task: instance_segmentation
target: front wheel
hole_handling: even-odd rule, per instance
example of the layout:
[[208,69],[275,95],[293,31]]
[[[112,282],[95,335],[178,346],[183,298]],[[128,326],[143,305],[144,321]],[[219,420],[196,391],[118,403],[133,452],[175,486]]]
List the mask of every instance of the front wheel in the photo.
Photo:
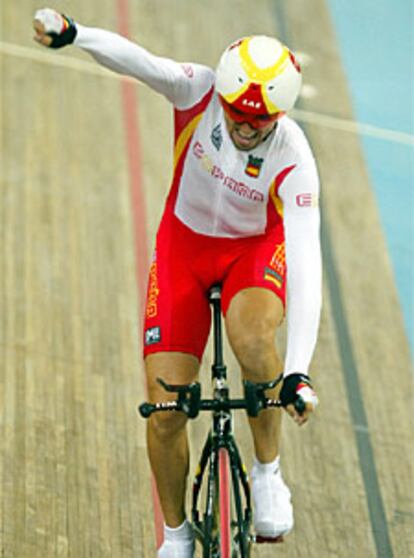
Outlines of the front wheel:
[[238,471],[234,463],[231,467],[228,449],[220,448],[218,456],[218,505],[219,517],[218,521],[219,531],[219,540],[220,558],[246,558],[250,557],[249,524],[243,520],[243,513],[242,509]]
[[219,504],[220,548],[220,558],[232,558],[232,535],[231,522],[230,485],[230,475],[229,458],[227,450],[221,447],[219,450],[218,462],[219,480]]
[[[211,451],[210,457],[206,496],[206,504],[203,522],[199,523],[197,518],[198,514],[193,514],[196,518],[195,522],[199,530],[199,536],[203,549],[203,558],[250,558],[250,539],[249,535],[250,525],[250,503],[248,483],[236,448],[231,446]],[[241,491],[243,485],[246,509],[243,509],[243,497]]]

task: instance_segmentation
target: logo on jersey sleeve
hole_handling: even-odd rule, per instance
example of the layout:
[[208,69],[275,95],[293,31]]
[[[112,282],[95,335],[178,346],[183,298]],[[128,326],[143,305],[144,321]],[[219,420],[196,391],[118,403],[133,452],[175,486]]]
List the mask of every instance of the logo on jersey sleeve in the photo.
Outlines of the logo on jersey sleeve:
[[249,176],[254,178],[258,178],[258,176],[259,176],[264,159],[263,158],[255,157],[251,155],[248,156],[248,161],[245,169],[245,173]]
[[181,64],[181,67],[186,76],[191,79],[192,78],[194,77],[194,71],[193,67],[189,64]]
[[319,204],[318,195],[313,193],[301,193],[303,194],[298,194],[296,197],[296,203],[298,207],[317,207]]
[[211,136],[211,140],[215,148],[219,151],[221,147],[223,140],[221,128],[221,124],[219,123],[218,125],[214,127]]

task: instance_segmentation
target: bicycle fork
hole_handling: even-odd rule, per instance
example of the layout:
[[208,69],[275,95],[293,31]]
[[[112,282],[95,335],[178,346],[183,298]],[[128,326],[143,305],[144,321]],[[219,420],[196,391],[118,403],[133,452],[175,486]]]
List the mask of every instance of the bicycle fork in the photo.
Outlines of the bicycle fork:
[[[192,519],[197,538],[203,546],[203,558],[226,558],[232,556],[238,556],[244,558],[249,557],[250,541],[249,534],[252,514],[251,510],[250,495],[247,473],[236,445],[231,435],[227,436],[225,442],[221,441],[210,433],[205,444],[193,483],[192,504]],[[200,519],[199,502],[200,491],[206,474],[207,474],[205,505],[203,519]],[[220,522],[219,515],[226,507],[225,501],[230,502],[230,494],[234,495],[232,501],[234,518],[231,522],[230,505],[227,503],[227,517],[222,517]],[[228,479],[223,484],[223,479]]]

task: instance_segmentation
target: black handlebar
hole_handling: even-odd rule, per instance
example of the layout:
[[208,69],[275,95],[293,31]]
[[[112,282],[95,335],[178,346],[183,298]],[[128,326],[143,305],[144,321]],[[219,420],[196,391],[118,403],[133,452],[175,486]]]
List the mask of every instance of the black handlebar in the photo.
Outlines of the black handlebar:
[[183,410],[176,400],[169,402],[162,402],[154,404],[149,403],[145,402],[138,406],[138,410],[140,414],[143,418],[147,418],[155,412],[162,411],[176,411]]
[[[144,418],[150,417],[154,412],[171,411],[179,411],[183,412],[190,418],[196,418],[200,411],[206,411],[217,412],[241,409],[247,410],[248,415],[252,417],[257,417],[259,412],[267,408],[282,407],[282,401],[266,397],[265,391],[273,388],[283,379],[280,377],[273,381],[266,383],[255,383],[248,381],[244,381],[244,391],[245,395],[244,399],[232,399],[228,398],[228,392],[224,391],[222,395],[213,399],[201,399],[201,387],[199,382],[194,382],[188,385],[170,385],[165,383],[162,379],[158,379],[159,383],[163,386],[166,391],[177,393],[177,399],[173,401],[150,403],[146,402],[141,404],[138,408],[140,415]],[[299,414],[303,414],[306,406],[304,401],[300,396],[294,403],[295,408]]]
[[[215,399],[211,399],[209,400],[200,400],[198,408],[199,411],[211,411],[216,412],[240,409],[247,409],[247,405],[245,399],[237,399],[222,401]],[[187,409],[177,399],[176,401],[153,403],[153,404],[146,402],[142,404],[137,408],[142,417],[147,418],[155,412],[166,411],[179,411],[183,412],[189,416]],[[266,407],[281,407],[281,401],[269,399],[266,402]],[[196,418],[191,416],[188,418]]]
[[[196,418],[189,415],[187,411],[182,406],[178,401],[171,401],[169,402],[161,402],[153,404],[146,402],[139,405],[138,410],[140,414],[143,418],[149,418],[154,412],[167,411],[180,411],[185,413],[190,418]],[[213,399],[211,400],[200,400],[199,411],[223,411],[243,409],[247,409],[246,401],[242,399],[230,400],[226,402],[222,402]],[[283,406],[280,400],[275,400],[268,398],[262,410],[268,408],[279,407]],[[294,405],[298,413],[301,414],[305,411],[305,403],[300,396]]]

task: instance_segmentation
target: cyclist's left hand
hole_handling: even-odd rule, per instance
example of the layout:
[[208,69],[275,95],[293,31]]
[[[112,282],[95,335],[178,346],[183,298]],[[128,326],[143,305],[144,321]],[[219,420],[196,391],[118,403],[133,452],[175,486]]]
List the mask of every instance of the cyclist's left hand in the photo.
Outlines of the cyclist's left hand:
[[[308,375],[297,373],[288,375],[284,378],[280,394],[280,399],[284,408],[287,412],[299,426],[307,422],[310,416],[314,411],[319,402],[316,394],[312,387],[310,379]],[[304,405],[303,411],[299,412],[297,406],[301,403]]]

